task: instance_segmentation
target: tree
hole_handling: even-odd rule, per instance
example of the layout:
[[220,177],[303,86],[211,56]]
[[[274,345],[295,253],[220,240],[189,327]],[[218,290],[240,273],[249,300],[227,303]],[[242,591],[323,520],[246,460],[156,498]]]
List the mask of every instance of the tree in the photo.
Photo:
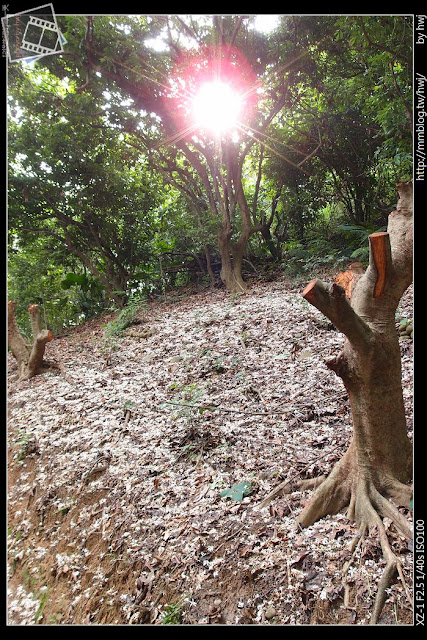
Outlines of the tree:
[[410,539],[411,532],[408,522],[389,499],[397,505],[409,506],[412,490],[408,484],[412,471],[412,446],[408,437],[402,391],[400,349],[395,324],[395,311],[402,295],[412,281],[412,183],[399,183],[399,199],[396,210],[390,214],[387,232],[371,233],[369,267],[353,284],[350,300],[341,286],[335,283],[329,286],[317,279],[310,282],[302,293],[303,297],[326,316],[346,338],[342,352],[325,364],[342,379],[349,396],[353,422],[353,436],[347,451],[326,478],[318,478],[311,484],[318,487],[298,518],[298,523],[305,528],[328,514],[334,514],[348,507],[348,517],[359,525],[362,536],[371,528],[377,527],[383,553],[387,564],[378,591],[370,623],[378,621],[386,596],[386,592],[400,565],[391,549],[381,517],[390,517],[400,534]]
[[[293,197],[294,187],[282,178],[267,192],[263,187],[265,165],[260,156],[273,153],[305,180],[327,167],[327,183],[334,182],[337,199],[342,199],[353,222],[366,221],[383,198],[397,160],[402,168],[407,162],[409,129],[401,129],[409,103],[408,20],[398,16],[382,17],[282,16],[277,29],[268,35],[256,31],[249,16],[61,16],[58,21],[68,43],[64,54],[44,57],[35,64],[39,76],[47,68],[58,83],[65,82],[73,89],[65,96],[77,111],[83,126],[102,127],[105,136],[119,141],[124,154],[126,146],[148,159],[151,168],[183,195],[200,231],[210,229],[201,240],[206,252],[214,225],[222,261],[222,277],[229,288],[241,291],[246,288],[240,269],[250,239],[260,232],[276,258],[281,255],[279,244],[287,221],[282,219],[289,210],[299,222],[299,237],[313,212],[300,202],[298,206],[286,205],[289,185]],[[201,83],[209,79],[231,84],[241,96],[244,106],[234,129],[212,137],[193,119],[192,102]],[[53,117],[67,109],[57,98],[38,105]],[[253,158],[261,158],[254,192],[247,174],[250,166],[257,176]],[[124,286],[117,264],[113,269],[117,287]],[[20,99],[34,99],[34,91],[21,94]],[[262,191],[271,193],[269,204],[261,196]],[[308,193],[296,180],[299,195]],[[102,261],[112,262],[102,248]],[[381,177],[375,169],[381,158]]]
[[[412,72],[411,64],[412,28],[410,16],[373,16],[365,17],[343,16],[332,19],[324,16],[293,17],[294,29],[289,34],[296,33],[299,46],[321,40],[315,50],[311,50],[304,79],[295,78],[299,97],[290,107],[280,112],[275,121],[274,142],[269,144],[274,147],[276,158],[271,161],[274,174],[282,179],[284,186],[293,189],[294,173],[297,180],[307,182],[308,177],[324,181],[324,189],[317,189],[324,201],[342,203],[349,221],[354,225],[375,224],[379,227],[386,222],[394,192],[396,182],[409,179],[412,174],[412,119],[411,96]],[[334,35],[321,38],[321,33],[331,29]],[[330,185],[334,188],[333,201],[330,192]],[[288,170],[290,180],[283,178]],[[305,185],[301,193],[307,193]]]
[[[330,171],[338,199],[342,201],[353,224],[370,223],[374,215],[377,222],[385,223],[389,212],[389,202],[394,196],[395,184],[412,176],[412,24],[412,16],[342,16],[336,19],[336,37],[324,42],[324,58],[317,58],[319,85],[325,106],[317,115],[322,122],[323,142],[317,157]],[[308,25],[313,18],[307,17]]]
[[[67,39],[67,54],[42,63],[59,73],[82,74],[82,83],[77,91],[99,95],[107,88],[112,98],[109,122],[126,133],[128,143],[148,150],[152,163],[172,185],[181,190],[202,225],[207,212],[216,221],[218,242],[222,263],[221,276],[229,289],[239,291],[246,289],[241,272],[242,261],[250,237],[261,229],[263,223],[254,223],[249,206],[244,176],[244,163],[253,146],[258,145],[268,133],[275,117],[284,107],[298,100],[298,91],[294,90],[294,80],[298,76],[300,89],[303,83],[308,50],[279,34],[267,37],[249,28],[251,22],[247,16],[151,16],[107,18],[88,17],[83,32],[81,21],[62,18],[61,28]],[[227,135],[214,139],[201,133],[189,119],[191,108],[190,102],[201,78],[229,82],[239,90],[245,104],[238,126],[238,138]],[[160,51],[153,51],[146,43],[154,38]],[[284,29],[293,29],[290,22]],[[310,44],[316,48],[316,40]]]
[[161,199],[163,185],[158,177],[148,166],[148,160],[126,144],[117,133],[103,126],[104,105],[102,100],[96,101],[92,96],[77,94],[73,82],[59,79],[46,69],[17,69],[14,73],[9,99],[12,115],[9,128],[9,228],[12,244],[25,245],[37,235],[50,238],[57,249],[62,248],[76,257],[80,262],[104,287],[109,297],[121,307],[125,304],[131,283],[149,260],[151,240],[156,223],[155,211]]
[[[78,260],[64,248],[58,247],[55,238],[38,234],[32,234],[20,235],[10,228],[10,239],[8,249],[8,297],[16,303],[15,314],[16,320],[22,334],[26,337],[31,335],[31,324],[28,312],[28,307],[33,304],[38,304],[45,325],[51,329],[55,334],[68,325],[77,323],[82,319],[84,311],[84,303],[87,297],[83,298],[76,287],[69,291],[65,291],[62,283],[68,273],[80,272],[81,266]],[[103,307],[100,303],[103,297],[99,295],[93,300],[92,311],[101,311]]]

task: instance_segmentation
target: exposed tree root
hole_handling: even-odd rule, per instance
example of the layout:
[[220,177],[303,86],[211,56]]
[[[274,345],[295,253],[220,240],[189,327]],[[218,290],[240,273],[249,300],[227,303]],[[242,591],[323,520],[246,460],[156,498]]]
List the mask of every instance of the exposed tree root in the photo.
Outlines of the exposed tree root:
[[[398,575],[403,576],[400,564],[390,545],[382,518],[387,517],[392,521],[399,534],[407,539],[412,539],[412,530],[406,518],[388,498],[393,498],[397,504],[408,506],[411,492],[411,488],[395,480],[376,474],[363,467],[357,467],[352,456],[354,452],[349,449],[342,459],[337,463],[328,477],[296,482],[288,481],[280,485],[269,494],[259,506],[265,506],[280,494],[317,487],[311,500],[305,507],[297,519],[297,525],[305,528],[327,515],[332,515],[347,509],[347,514],[350,520],[359,524],[359,533],[355,538],[351,549],[353,553],[352,558],[343,566],[343,575],[347,573],[349,567],[366,533],[373,529],[377,530],[382,552],[386,566],[380,581],[369,624],[377,624],[387,597],[387,590],[395,581]],[[407,588],[403,579],[402,581],[407,593]]]
[[[361,545],[366,534],[366,530],[364,528],[354,537],[350,545],[349,549],[352,553],[350,559],[345,563],[341,572],[344,580],[349,569],[353,562],[358,550]],[[346,583],[344,587],[344,607],[349,609],[349,585]]]
[[412,532],[407,520],[389,500],[377,489],[376,484],[387,494],[387,486],[392,487],[392,493],[395,500],[400,487],[400,495],[399,504],[407,504],[409,492],[407,486],[395,481],[391,482],[373,478],[373,474],[369,471],[354,471],[349,474],[342,472],[348,469],[348,461],[345,455],[342,460],[337,464],[330,475],[318,488],[309,504],[304,508],[297,521],[300,526],[306,527],[328,514],[334,514],[344,509],[348,504],[348,518],[359,525],[361,538],[371,529],[376,528],[386,566],[379,584],[369,624],[377,624],[387,596],[386,592],[396,579],[398,574],[402,575],[401,567],[398,559],[391,548],[383,522],[382,517],[387,517],[392,521],[400,535],[408,539],[412,538]]
[[256,507],[260,509],[265,507],[276,498],[282,495],[291,493],[298,490],[300,491],[312,489],[317,487],[325,480],[325,476],[321,476],[313,479],[300,480],[295,482],[291,479],[283,482],[270,492],[262,502]]

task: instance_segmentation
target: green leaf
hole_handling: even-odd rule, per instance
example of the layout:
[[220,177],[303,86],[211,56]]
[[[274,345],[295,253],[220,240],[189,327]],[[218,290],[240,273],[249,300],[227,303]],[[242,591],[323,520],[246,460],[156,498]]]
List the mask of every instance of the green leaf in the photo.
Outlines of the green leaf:
[[230,498],[236,502],[242,502],[243,498],[250,494],[252,490],[252,486],[250,482],[243,482],[241,483],[235,484],[230,488],[225,490],[220,493],[221,497],[226,498]]
[[66,277],[60,283],[61,289],[67,289],[74,285],[79,286],[83,289],[87,291],[88,285],[88,280],[85,274],[78,275],[73,273],[67,273]]
[[218,407],[215,405],[207,405],[199,407],[199,414],[201,414],[202,415],[204,411],[213,411],[217,409]]

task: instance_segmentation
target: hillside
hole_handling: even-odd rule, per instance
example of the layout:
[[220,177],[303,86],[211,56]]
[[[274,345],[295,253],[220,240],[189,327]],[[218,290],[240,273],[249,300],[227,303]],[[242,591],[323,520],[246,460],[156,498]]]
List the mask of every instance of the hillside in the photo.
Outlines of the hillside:
[[[344,338],[301,298],[300,289],[284,280],[254,284],[246,296],[231,296],[223,291],[201,292],[150,303],[133,326],[122,335],[106,339],[105,326],[113,315],[96,318],[54,339],[47,347],[46,358],[61,364],[63,371],[53,371],[19,383],[15,363],[9,355],[8,520],[10,572],[9,587],[9,625],[162,624],[166,623],[246,625],[367,624],[384,563],[375,531],[357,548],[346,575],[342,575],[343,564],[353,556],[348,547],[357,530],[342,514],[326,518],[302,531],[293,530],[294,519],[309,498],[310,492],[278,497],[261,510],[258,505],[282,480],[326,474],[346,450],[352,433],[347,395],[339,378],[326,368],[324,361],[339,350]],[[412,557],[408,544],[391,527],[388,532],[404,573],[391,590],[380,620],[381,624],[411,624]],[[412,341],[401,339],[403,385],[408,427],[412,432]],[[240,502],[220,495],[222,491],[244,482],[248,484]],[[401,301],[400,313],[412,318],[412,288]]]

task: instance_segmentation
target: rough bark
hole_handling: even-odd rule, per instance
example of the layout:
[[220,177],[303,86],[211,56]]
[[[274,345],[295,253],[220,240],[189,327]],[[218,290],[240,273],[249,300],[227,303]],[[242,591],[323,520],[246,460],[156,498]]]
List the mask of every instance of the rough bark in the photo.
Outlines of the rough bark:
[[244,293],[247,288],[246,284],[243,280],[242,276],[234,269],[233,261],[228,251],[224,256],[220,245],[220,250],[222,262],[220,277],[228,292],[233,293]]
[[247,241],[238,243],[232,244],[229,237],[230,233],[223,232],[218,235],[219,245],[219,249],[221,257],[221,271],[220,276],[222,281],[225,285],[227,290],[231,293],[245,293],[247,289],[247,285],[244,280],[242,274],[242,266],[244,254],[246,249]]
[[325,315],[346,338],[342,352],[327,362],[327,366],[341,378],[348,393],[352,412],[353,436],[348,450],[329,475],[318,487],[298,518],[298,525],[306,527],[328,514],[334,514],[348,507],[348,516],[360,526],[362,534],[371,528],[377,527],[383,554],[387,564],[378,591],[370,622],[377,623],[386,597],[386,592],[400,567],[390,547],[382,520],[384,516],[391,518],[400,534],[408,538],[412,535],[407,519],[396,509],[400,504],[408,508],[412,490],[408,484],[412,475],[412,446],[408,436],[402,390],[400,349],[395,324],[395,311],[402,295],[412,280],[412,183],[398,184],[399,199],[396,211],[390,214],[387,231],[370,235],[370,253],[369,266],[353,285],[349,300],[344,289],[335,282],[329,286],[319,280],[312,280],[302,293],[303,297]]
[[231,241],[232,231],[232,227],[230,215],[230,209],[224,203],[222,208],[223,220],[222,227],[218,235],[220,252],[222,261],[221,278],[228,290],[232,293],[243,293],[247,291],[247,285],[243,278],[242,271],[243,260],[247,249],[249,238],[255,233],[261,230],[261,225],[253,225],[247,200],[243,188],[241,171],[241,167],[236,168],[234,167],[232,171],[236,202],[239,208],[242,224],[242,228],[236,241]]
[[43,359],[47,343],[53,339],[51,331],[42,329],[39,309],[37,305],[30,305],[29,310],[33,336],[33,343],[29,348],[26,344],[18,328],[15,315],[16,302],[8,301],[8,345],[18,364],[19,380],[28,379],[42,372],[49,366]]

